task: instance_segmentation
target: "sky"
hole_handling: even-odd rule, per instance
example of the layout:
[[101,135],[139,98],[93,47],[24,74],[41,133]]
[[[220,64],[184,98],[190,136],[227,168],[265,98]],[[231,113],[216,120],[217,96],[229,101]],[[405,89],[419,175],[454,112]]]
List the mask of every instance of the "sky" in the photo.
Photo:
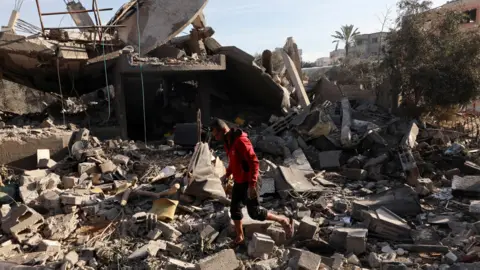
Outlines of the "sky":
[[[318,57],[329,57],[329,52],[335,49],[331,35],[343,25],[352,23],[362,33],[379,32],[382,28],[382,22],[388,13],[388,20],[387,25],[392,25],[397,15],[396,0],[296,0],[209,0],[204,12],[207,24],[215,30],[215,37],[223,46],[236,46],[251,54],[260,53],[266,49],[273,49],[283,46],[287,38],[292,36],[303,53],[303,61],[315,61]],[[24,0],[20,15],[21,20],[40,26],[35,0]],[[102,22],[106,23],[121,5],[128,0],[97,0],[100,8],[113,8],[112,11],[101,12]],[[69,16],[44,16],[44,27],[75,26]],[[6,25],[16,1],[22,0],[0,0],[0,25]],[[39,0],[43,12],[57,12],[66,10],[64,0]],[[432,0],[434,7],[444,4],[447,0]],[[79,0],[87,8],[91,8],[91,0]]]

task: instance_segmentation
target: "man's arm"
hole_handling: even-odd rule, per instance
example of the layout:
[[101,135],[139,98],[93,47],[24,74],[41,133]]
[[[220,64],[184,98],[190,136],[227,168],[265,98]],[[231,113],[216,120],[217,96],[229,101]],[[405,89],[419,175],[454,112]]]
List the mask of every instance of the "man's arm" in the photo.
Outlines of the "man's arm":
[[248,166],[248,178],[249,186],[255,186],[257,183],[258,178],[259,174],[259,162],[252,145],[249,139],[245,137],[240,137],[241,143],[237,144],[239,153],[243,160],[247,162]]

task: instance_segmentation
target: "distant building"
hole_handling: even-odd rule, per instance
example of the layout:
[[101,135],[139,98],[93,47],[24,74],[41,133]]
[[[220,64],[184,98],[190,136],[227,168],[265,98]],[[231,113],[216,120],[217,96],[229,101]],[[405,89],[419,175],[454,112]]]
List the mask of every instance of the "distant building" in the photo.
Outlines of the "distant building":
[[331,64],[335,65],[339,63],[341,59],[345,58],[346,54],[346,53],[345,49],[337,49],[337,50],[330,52],[330,58]]
[[349,56],[352,56],[366,59],[366,58],[378,56],[382,52],[382,48],[386,46],[386,37],[388,33],[384,32],[376,32],[378,33],[363,34],[355,36],[355,45],[349,49]]
[[318,58],[315,62],[315,64],[317,67],[321,67],[330,66],[332,63],[331,58],[329,57],[320,57],[322,58]]
[[469,30],[475,28],[479,26],[480,14],[480,0],[454,0],[448,2],[445,4],[427,12],[432,16],[432,21],[436,15],[437,16],[443,11],[462,11],[466,15],[466,19],[460,26],[460,30]]

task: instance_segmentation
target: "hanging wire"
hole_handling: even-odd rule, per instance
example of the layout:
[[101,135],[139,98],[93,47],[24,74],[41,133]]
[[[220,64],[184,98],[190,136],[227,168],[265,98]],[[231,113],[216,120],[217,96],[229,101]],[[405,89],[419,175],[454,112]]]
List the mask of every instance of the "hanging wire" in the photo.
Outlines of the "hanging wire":
[[107,93],[108,99],[108,117],[106,121],[104,122],[106,123],[110,120],[111,112],[111,106],[110,93],[110,89],[108,81],[107,63],[106,58],[105,49],[105,45],[106,37],[104,37],[104,41],[102,42],[103,58],[104,64],[105,80]]
[[[140,72],[141,80],[142,92],[143,110],[144,130],[144,135],[145,145],[147,148],[147,135],[146,120],[145,101],[145,92],[144,85],[143,70],[143,66],[141,62],[140,65]],[[137,10],[137,22],[138,42],[138,54],[141,55],[141,38],[139,22],[140,12],[139,1],[136,2]]]
[[57,72],[59,87],[59,89],[61,97],[62,112],[63,118],[63,125],[66,126],[65,112],[64,105],[64,100],[63,96],[61,80],[60,71],[59,63],[59,59],[57,56]]
[[14,10],[18,12],[19,12],[23,4],[24,0],[15,0]]

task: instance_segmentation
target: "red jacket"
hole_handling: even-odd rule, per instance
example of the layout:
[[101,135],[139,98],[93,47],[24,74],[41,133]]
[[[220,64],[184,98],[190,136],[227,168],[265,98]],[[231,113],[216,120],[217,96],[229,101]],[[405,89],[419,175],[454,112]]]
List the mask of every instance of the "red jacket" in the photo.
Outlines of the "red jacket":
[[228,156],[229,161],[229,165],[226,171],[227,178],[232,175],[236,183],[243,183],[248,182],[250,187],[256,185],[259,173],[259,162],[252,145],[251,141],[248,139],[247,134],[238,129],[231,129],[226,135],[226,142],[224,146]]

